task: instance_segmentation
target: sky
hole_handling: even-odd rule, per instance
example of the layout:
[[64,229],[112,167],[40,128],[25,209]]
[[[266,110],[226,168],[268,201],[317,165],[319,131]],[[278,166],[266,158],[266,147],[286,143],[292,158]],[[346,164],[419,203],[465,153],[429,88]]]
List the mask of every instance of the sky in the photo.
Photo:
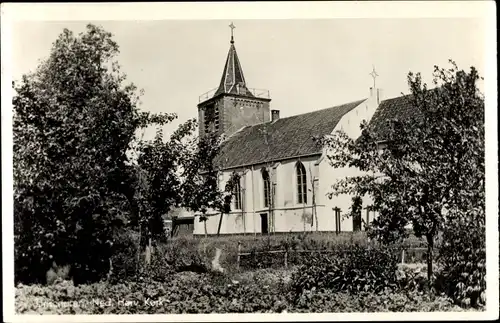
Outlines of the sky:
[[[83,31],[87,23],[97,24],[113,34],[113,38],[121,48],[117,59],[128,79],[144,91],[140,109],[154,112],[174,112],[178,114],[178,120],[165,128],[169,133],[181,122],[197,117],[197,104],[200,95],[218,86],[230,44],[230,22],[236,26],[234,32],[235,44],[248,87],[270,90],[271,108],[280,110],[281,118],[317,110],[365,98],[369,95],[369,87],[373,85],[373,79],[369,74],[374,66],[378,74],[376,85],[383,90],[383,97],[390,98],[408,92],[407,75],[409,71],[422,73],[424,80],[430,83],[434,64],[448,68],[448,59],[454,59],[460,68],[468,69],[474,65],[483,75],[485,67],[485,22],[477,18],[455,18],[353,19],[195,20],[79,21],[42,21],[16,22],[12,28],[13,79],[19,79],[22,74],[34,70],[40,60],[48,56],[53,42],[65,27],[77,33]],[[146,138],[154,135],[154,131],[147,131]]]

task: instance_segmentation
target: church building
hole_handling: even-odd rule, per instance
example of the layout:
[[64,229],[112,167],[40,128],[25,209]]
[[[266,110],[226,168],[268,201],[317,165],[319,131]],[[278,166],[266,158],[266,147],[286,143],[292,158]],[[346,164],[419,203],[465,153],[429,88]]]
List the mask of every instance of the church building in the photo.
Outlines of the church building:
[[399,107],[398,99],[382,101],[381,90],[373,88],[367,89],[367,96],[358,100],[312,112],[281,118],[279,109],[272,107],[269,91],[252,89],[248,87],[232,36],[230,46],[220,83],[217,89],[201,96],[198,106],[199,128],[200,136],[213,131],[225,137],[221,151],[216,161],[221,170],[220,183],[221,191],[233,173],[238,174],[239,180],[234,192],[230,213],[222,215],[213,212],[205,224],[195,219],[193,234],[198,235],[210,234],[258,234],[315,231],[328,231],[335,232],[364,230],[365,226],[376,215],[369,211],[369,198],[364,198],[362,218],[345,218],[352,204],[352,196],[335,196],[330,199],[326,196],[333,183],[339,178],[355,174],[355,169],[335,169],[329,165],[324,148],[313,139],[342,130],[354,139],[362,135],[359,126],[363,120],[371,121],[374,116],[382,132],[385,119]]

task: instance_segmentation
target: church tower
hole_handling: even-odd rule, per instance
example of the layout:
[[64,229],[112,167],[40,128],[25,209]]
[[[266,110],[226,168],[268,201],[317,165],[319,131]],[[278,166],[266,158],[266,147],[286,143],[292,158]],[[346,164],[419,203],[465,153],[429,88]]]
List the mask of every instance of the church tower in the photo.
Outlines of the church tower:
[[246,126],[267,122],[271,120],[270,111],[270,96],[268,90],[260,90],[248,88],[244,77],[242,68],[235,47],[234,42],[233,29],[236,27],[231,22],[231,37],[230,46],[219,87],[200,96],[198,107],[199,133],[201,137],[210,132],[215,132],[221,135],[229,136]]

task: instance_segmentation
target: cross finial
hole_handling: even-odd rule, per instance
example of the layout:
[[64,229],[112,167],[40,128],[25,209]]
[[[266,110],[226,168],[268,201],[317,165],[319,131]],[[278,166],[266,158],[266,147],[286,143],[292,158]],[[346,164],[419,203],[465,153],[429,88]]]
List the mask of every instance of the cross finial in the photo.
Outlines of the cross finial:
[[373,87],[375,90],[376,86],[376,77],[379,76],[376,71],[374,65],[372,65],[372,72],[368,74],[371,75],[373,79]]
[[236,27],[234,25],[232,21],[231,24],[229,26],[231,29],[231,43],[234,43],[233,32],[233,31]]

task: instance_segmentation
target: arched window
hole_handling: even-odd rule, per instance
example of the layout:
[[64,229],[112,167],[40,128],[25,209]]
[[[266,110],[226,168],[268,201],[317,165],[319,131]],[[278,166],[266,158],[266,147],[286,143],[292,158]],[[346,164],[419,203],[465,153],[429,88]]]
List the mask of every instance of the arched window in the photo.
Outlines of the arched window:
[[262,169],[263,186],[264,200],[264,207],[268,207],[270,206],[271,198],[271,190],[270,179],[268,171],[266,169]]
[[307,204],[307,179],[306,170],[304,166],[300,161],[296,164],[297,186],[297,200],[299,204]]
[[237,210],[242,210],[242,205],[241,186],[241,179],[239,176],[234,179],[235,181],[233,189],[234,203],[234,209]]

